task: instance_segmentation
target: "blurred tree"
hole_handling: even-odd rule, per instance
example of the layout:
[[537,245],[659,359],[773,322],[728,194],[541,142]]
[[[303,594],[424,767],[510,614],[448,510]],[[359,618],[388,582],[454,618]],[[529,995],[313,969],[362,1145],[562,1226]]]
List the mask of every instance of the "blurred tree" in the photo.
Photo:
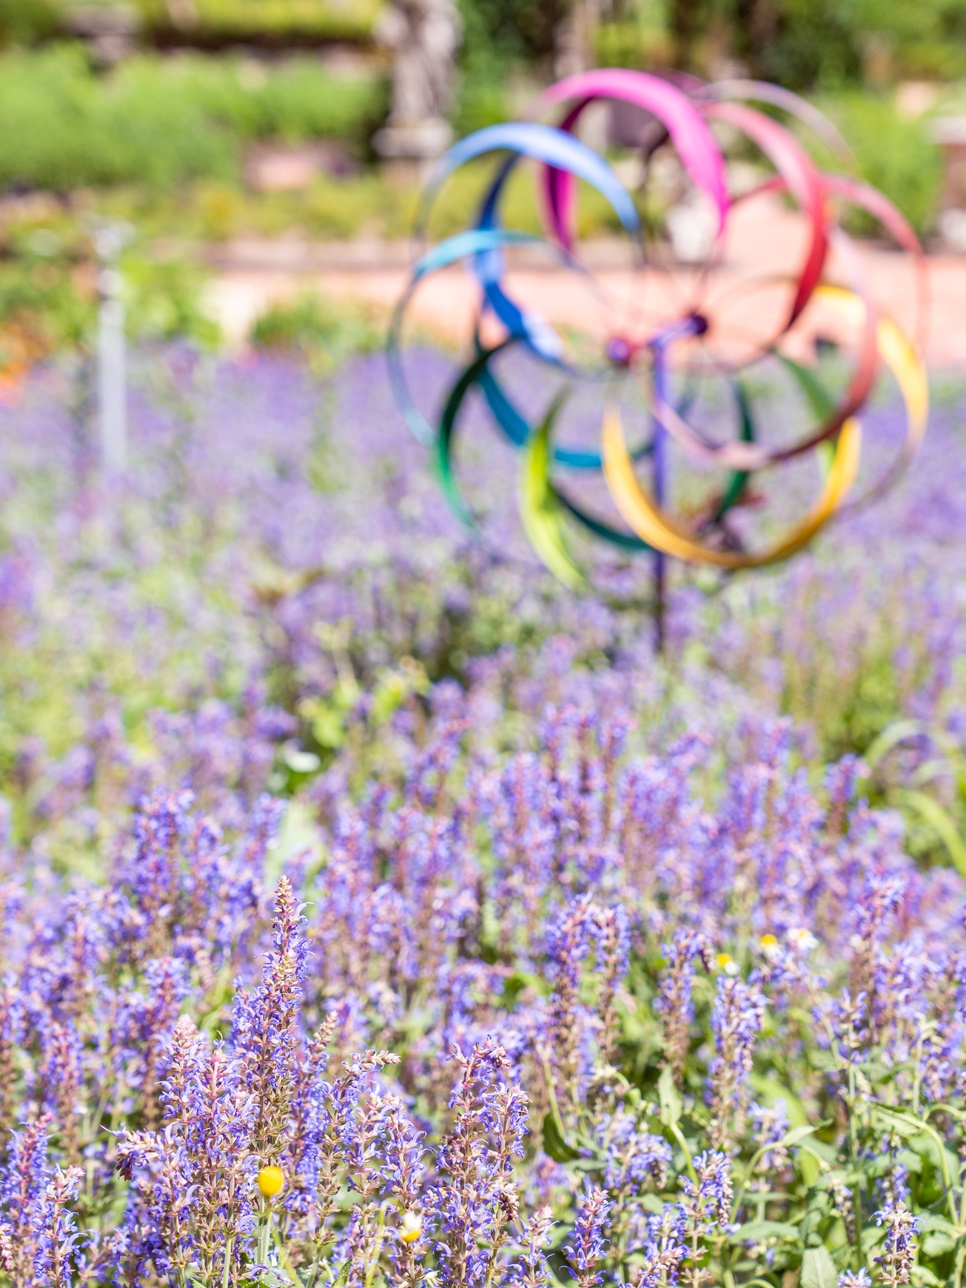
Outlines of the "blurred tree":
[[777,37],[780,29],[782,4],[781,0],[735,0],[734,29],[739,43],[745,51],[753,53],[767,48]]
[[699,45],[711,17],[714,0],[671,0],[669,8],[669,25],[672,44],[674,65],[683,71],[699,71]]
[[818,85],[836,86],[858,78],[862,70],[861,44],[850,10],[850,0],[760,0],[737,0],[732,29],[734,54],[755,74],[795,89],[810,89]]
[[471,57],[488,50],[501,63],[505,75],[506,56],[546,65],[552,60],[555,47],[555,32],[571,12],[572,0],[459,0],[465,35],[464,50]]
[[[956,77],[966,73],[966,0],[587,0],[604,23],[664,29],[669,37],[675,66],[707,74],[709,57],[726,54],[745,64],[751,72],[799,89],[830,88],[860,82],[874,51],[892,48],[895,76]],[[480,68],[487,58],[493,85],[505,81],[507,59],[536,66],[544,73],[554,66],[556,32],[566,31],[577,0],[460,0],[465,24],[464,60]]]
[[61,11],[52,0],[0,0],[0,44],[33,44],[57,33],[61,21]]

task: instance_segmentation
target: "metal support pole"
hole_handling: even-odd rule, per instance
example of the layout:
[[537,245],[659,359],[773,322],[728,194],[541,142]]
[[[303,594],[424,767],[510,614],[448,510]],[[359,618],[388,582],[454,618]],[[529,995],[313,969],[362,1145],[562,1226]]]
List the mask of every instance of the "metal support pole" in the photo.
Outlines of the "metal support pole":
[[121,276],[115,269],[103,269],[101,275],[101,298],[98,337],[98,394],[102,465],[107,474],[123,473],[128,463],[127,435],[125,321],[125,308],[113,280]]
[[[661,421],[660,409],[667,404],[669,391],[667,358],[665,343],[656,343],[653,348],[653,380],[654,408],[652,416],[653,441],[652,463],[653,492],[657,507],[663,508],[666,492],[668,462],[667,457],[667,433]],[[659,656],[664,654],[665,646],[667,571],[667,558],[662,551],[654,551],[653,565],[655,650]]]
[[130,230],[124,225],[104,225],[95,233],[95,247],[100,262],[98,275],[99,303],[97,362],[98,408],[102,467],[106,475],[122,474],[128,466],[127,394],[127,366],[123,280],[118,264],[120,253],[130,237]]

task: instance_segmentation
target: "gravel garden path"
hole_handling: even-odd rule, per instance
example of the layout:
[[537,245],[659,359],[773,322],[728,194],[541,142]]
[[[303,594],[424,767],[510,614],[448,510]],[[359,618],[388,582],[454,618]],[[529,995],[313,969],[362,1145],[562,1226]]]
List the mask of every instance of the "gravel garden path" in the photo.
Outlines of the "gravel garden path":
[[[627,245],[616,241],[595,241],[584,247],[584,260],[602,291],[616,301],[616,310],[599,308],[582,277],[555,268],[531,253],[512,268],[520,297],[555,322],[601,332],[622,328],[619,318],[629,318],[628,297],[635,299],[634,322],[623,322],[628,329],[642,328],[669,305],[690,299],[701,285],[709,298],[726,305],[730,326],[751,334],[767,323],[783,299],[778,283],[762,288],[762,278],[777,279],[800,262],[805,234],[802,220],[776,203],[760,202],[736,216],[723,265],[702,285],[695,270],[680,266],[657,267],[648,275],[646,292],[640,290],[641,279],[630,276]],[[210,251],[206,261],[215,272],[209,291],[209,307],[231,340],[241,344],[255,318],[273,303],[315,290],[332,298],[360,300],[388,312],[404,288],[414,251],[406,242],[311,243],[295,237],[274,240],[242,239]],[[966,367],[966,256],[935,254],[926,259],[930,304],[924,355],[933,367]],[[468,275],[457,267],[432,278],[417,294],[411,314],[417,326],[441,337],[463,342],[468,331],[476,289]],[[879,244],[862,244],[862,260],[879,302],[902,319],[914,316],[915,284],[908,259]],[[815,317],[812,329],[826,331],[825,321]]]

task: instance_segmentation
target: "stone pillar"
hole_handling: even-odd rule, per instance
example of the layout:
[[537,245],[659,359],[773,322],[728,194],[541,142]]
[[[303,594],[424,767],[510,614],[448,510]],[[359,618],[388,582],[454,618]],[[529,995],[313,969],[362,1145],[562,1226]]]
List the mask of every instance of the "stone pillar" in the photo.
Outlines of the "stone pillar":
[[108,68],[120,62],[134,52],[140,25],[138,13],[131,5],[124,5],[108,8],[98,5],[83,5],[69,11],[66,21],[67,29],[87,43],[93,59],[99,66]]
[[554,72],[557,79],[584,72],[596,64],[596,32],[601,18],[601,0],[572,0],[567,17],[559,24],[555,35]]
[[394,0],[377,31],[378,39],[392,52],[392,109],[387,125],[375,136],[374,147],[392,173],[405,180],[421,180],[450,143],[452,135],[445,115],[452,105],[455,87],[455,56],[459,46],[461,30],[454,0]]

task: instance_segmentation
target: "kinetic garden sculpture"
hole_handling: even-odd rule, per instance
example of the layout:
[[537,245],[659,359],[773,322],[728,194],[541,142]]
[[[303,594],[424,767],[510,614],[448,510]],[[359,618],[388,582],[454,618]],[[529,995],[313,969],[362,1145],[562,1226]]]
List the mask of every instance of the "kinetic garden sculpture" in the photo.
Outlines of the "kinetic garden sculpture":
[[[920,329],[925,306],[919,242],[906,220],[881,194],[850,174],[821,170],[796,134],[777,118],[784,113],[817,136],[839,162],[849,152],[833,127],[810,104],[774,86],[755,82],[677,83],[635,71],[607,69],[568,78],[541,95],[535,115],[566,106],[557,126],[526,120],[484,128],[459,142],[442,158],[428,184],[422,228],[435,192],[457,168],[489,154],[503,154],[473,226],[426,251],[416,263],[390,332],[389,361],[397,397],[412,432],[433,451],[439,480],[455,514],[470,530],[481,532],[454,470],[454,441],[470,391],[478,391],[495,426],[522,455],[519,501],[523,525],[536,552],[553,573],[574,588],[588,577],[572,551],[568,523],[624,552],[652,552],[656,573],[656,612],[660,615],[667,557],[731,570],[758,567],[782,560],[804,547],[844,505],[858,475],[861,438],[858,416],[885,367],[899,384],[908,422],[899,458],[850,507],[879,496],[894,483],[921,441],[927,420],[928,389],[916,339],[879,307],[866,281],[861,258],[838,220],[843,209],[860,210],[914,260]],[[609,319],[594,338],[596,356],[574,358],[564,333],[521,303],[508,279],[507,259],[513,248],[535,242],[590,285],[592,277],[580,264],[575,234],[577,180],[602,194],[631,242],[638,269],[651,269],[656,237],[647,233],[647,178],[637,203],[610,163],[574,134],[585,109],[603,99],[639,108],[646,177],[664,149],[675,153],[679,171],[713,216],[709,252],[688,298],[655,321]],[[459,262],[466,262],[480,289],[473,360],[458,374],[435,425],[424,416],[407,384],[401,346],[403,322],[413,294],[429,276]],[[770,332],[745,345],[713,288],[734,213],[749,202],[768,195],[786,198],[803,214],[807,233],[803,247],[792,247],[786,273],[762,272],[744,287],[783,298]],[[733,522],[738,511],[782,486],[782,467],[816,451],[821,478],[813,505],[777,538],[752,547]],[[506,226],[501,214],[509,178],[524,157],[537,163],[543,239]],[[589,379],[602,389],[603,422],[598,444],[563,446],[557,430],[571,391]],[[500,362],[508,349],[520,349],[559,379],[543,415],[528,417]],[[838,344],[831,381],[822,365],[794,359],[787,350],[816,317],[845,340],[852,367],[844,373]],[[811,421],[792,438],[767,404],[767,383],[751,378],[755,367],[769,363],[797,391]],[[671,510],[671,451],[717,478],[711,494],[691,503],[687,516]],[[736,197],[729,190],[728,153],[752,150],[767,163],[769,174]],[[633,449],[625,438],[619,391],[628,381],[643,393],[646,431]],[[611,519],[573,493],[575,479],[602,474],[616,515]],[[713,426],[702,424],[696,410],[714,387],[718,401]],[[632,309],[648,285],[635,278]]]

